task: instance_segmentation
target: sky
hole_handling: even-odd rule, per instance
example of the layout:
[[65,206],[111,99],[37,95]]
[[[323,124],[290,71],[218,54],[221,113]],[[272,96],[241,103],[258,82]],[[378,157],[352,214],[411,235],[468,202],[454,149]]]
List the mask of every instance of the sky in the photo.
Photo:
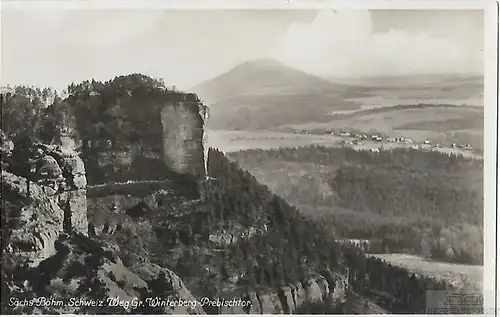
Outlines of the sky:
[[425,73],[483,73],[484,21],[483,10],[408,10],[404,11],[390,10],[365,11],[301,10],[154,10],[148,9],[71,10],[51,9],[17,10],[3,8],[1,18],[1,85],[21,84],[62,89],[69,83],[92,79],[105,81],[119,75],[137,72],[164,79],[167,85],[188,89],[203,81],[216,76],[245,61],[262,58],[273,58],[292,67],[322,76],[335,77],[418,74]]

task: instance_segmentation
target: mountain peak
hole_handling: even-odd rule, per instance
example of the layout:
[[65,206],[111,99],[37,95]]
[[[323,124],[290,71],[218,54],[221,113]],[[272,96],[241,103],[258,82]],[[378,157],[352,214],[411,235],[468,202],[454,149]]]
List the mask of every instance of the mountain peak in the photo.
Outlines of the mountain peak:
[[251,60],[238,64],[232,69],[241,68],[251,67],[254,68],[291,68],[284,64],[274,59],[268,58],[261,58],[257,59]]
[[326,90],[330,90],[334,84],[330,82],[300,70],[288,66],[276,60],[269,58],[262,58],[242,62],[224,73],[217,76],[198,85],[192,89],[206,101],[213,102],[228,98],[236,95],[259,94],[272,90],[274,94],[282,94],[284,90],[296,92],[300,90],[318,90],[322,87]]

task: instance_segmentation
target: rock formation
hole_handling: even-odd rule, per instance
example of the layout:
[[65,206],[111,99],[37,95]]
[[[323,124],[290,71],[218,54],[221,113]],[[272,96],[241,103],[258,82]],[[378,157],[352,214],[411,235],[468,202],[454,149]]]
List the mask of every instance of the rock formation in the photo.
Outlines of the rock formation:
[[243,314],[247,313],[264,314],[289,314],[294,312],[301,306],[306,303],[325,302],[335,305],[345,300],[347,285],[347,278],[339,274],[335,274],[335,279],[336,285],[329,285],[325,278],[319,274],[316,278],[310,279],[303,283],[296,283],[292,285],[281,287],[277,293],[267,293],[261,294],[254,292],[249,292],[242,295],[240,299],[251,301],[251,306],[245,312],[245,307],[224,307],[221,312],[224,314]]
[[4,204],[6,220],[6,226],[9,231],[8,240],[4,242],[7,246],[4,256],[12,256],[16,261],[15,265],[21,265],[36,266],[40,262],[55,253],[54,243],[63,231],[64,211],[59,207],[55,201],[47,196],[41,186],[25,178],[17,176],[6,171],[2,171],[2,200]]
[[[92,235],[99,236],[107,236],[111,239],[121,240],[124,232],[130,228],[140,236],[142,246],[149,250],[163,250],[159,253],[173,263],[172,267],[176,266],[177,261],[176,248],[181,244],[179,235],[184,229],[183,225],[197,218],[196,210],[204,210],[203,201],[189,201],[177,196],[171,190],[158,190],[148,194],[143,190],[138,191],[134,189],[132,185],[143,186],[146,184],[113,184],[105,193],[103,188],[99,191],[90,190],[88,200],[90,221],[96,227],[92,231]],[[226,314],[245,314],[249,313],[268,314],[292,313],[306,303],[323,302],[329,303],[333,306],[345,300],[345,293],[347,286],[347,277],[339,273],[334,272],[326,276],[318,275],[304,283],[298,282],[281,288],[275,292],[235,291],[222,292],[219,297],[229,301],[235,299],[244,301],[249,300],[252,304],[248,306],[225,306],[220,308],[219,312]],[[147,250],[140,250],[141,246],[128,242],[122,246],[138,253],[142,251],[148,254]],[[101,206],[111,206],[111,209],[106,221],[103,217]],[[161,246],[155,238],[151,239],[151,232],[162,235]],[[233,229],[237,231],[228,233],[227,239],[232,240],[238,230]],[[185,276],[187,282],[201,276]],[[218,240],[211,242],[217,245]]]
[[45,196],[52,199],[63,212],[63,225],[67,233],[72,230],[87,235],[87,230],[86,183],[85,168],[83,162],[76,152],[57,146],[51,146],[25,139],[19,142],[14,147],[11,154],[1,158],[8,166],[3,172],[15,174],[11,176],[6,173],[6,186],[15,175],[22,184],[28,198],[33,193],[40,191],[38,198]]
[[[82,155],[87,167],[89,183],[93,185],[111,182],[137,181],[171,179],[181,176],[187,176],[197,179],[205,178],[207,142],[203,128],[208,115],[208,107],[202,104],[194,94],[177,94],[159,93],[163,97],[153,100],[143,99],[125,98],[123,102],[112,101],[107,105],[111,119],[105,116],[99,117],[103,124],[112,130],[123,125],[129,129],[127,132],[120,131],[110,132],[95,132],[81,142]],[[141,112],[133,112],[125,106],[120,106],[121,103],[132,104],[134,109],[141,109]],[[109,134],[123,134],[115,138]],[[87,118],[79,118],[83,121]]]
[[[27,314],[33,313],[56,314],[67,313],[80,314],[125,313],[204,314],[203,309],[174,272],[145,261],[130,267],[125,265],[119,257],[121,251],[115,244],[88,237],[85,169],[82,161],[75,152],[65,150],[58,146],[49,146],[27,139],[12,143],[2,134],[2,224],[2,260],[2,313]],[[155,307],[153,303],[145,303],[146,299],[154,295],[165,299],[186,301],[193,305]],[[30,299],[43,297],[52,299],[52,306],[26,304]],[[141,300],[144,305],[137,305]]]
[[181,174],[187,174],[192,175],[198,178],[205,176],[205,164],[203,143],[204,141],[204,133],[203,129],[205,116],[200,115],[200,107],[204,107],[195,99],[191,101],[182,101],[166,105],[161,112],[161,118],[163,129],[163,156],[165,164],[173,170]]
[[[144,190],[147,184],[128,183],[99,186],[99,190],[92,189],[88,195],[89,217],[93,227],[91,235],[100,236],[107,236],[111,239],[121,240],[126,230],[137,233],[142,243],[128,242],[121,246],[138,253],[145,254],[149,251],[160,250],[159,254],[171,261],[172,268],[177,265],[179,245],[184,245],[186,241],[182,242],[182,232],[186,229],[185,226],[201,216],[196,214],[197,210],[203,211],[205,207],[202,200],[189,200],[175,195],[173,191],[164,189],[149,192]],[[234,299],[244,301],[249,300],[252,304],[248,306],[225,306],[220,308],[219,312],[226,314],[245,314],[249,313],[268,314],[292,313],[306,303],[324,302],[329,303],[333,306],[345,300],[347,285],[347,276],[333,271],[326,275],[318,275],[303,283],[298,282],[281,288],[275,292],[270,291],[264,292],[228,290],[220,294],[220,298],[230,301]],[[227,232],[211,231],[207,238],[217,248],[220,244],[224,245],[233,243],[235,237],[239,237],[240,230],[247,229],[236,226]],[[197,276],[184,276],[187,282],[201,277]],[[151,232],[161,236],[161,243],[155,238],[151,238]],[[103,206],[111,206],[109,211],[103,216]],[[234,280],[230,278],[234,286],[238,279],[236,275]],[[150,184],[160,186],[160,182]],[[148,250],[140,249],[144,246]]]
[[[11,303],[9,312],[16,314],[20,313],[27,314],[33,313],[54,314],[114,314],[137,313],[182,314],[205,314],[200,304],[190,293],[176,274],[169,270],[147,262],[129,268],[124,265],[118,255],[119,250],[114,245],[76,234],[69,236],[60,236],[54,245],[56,252],[29,271],[17,270],[18,275],[10,277],[8,288]],[[42,296],[51,297],[53,305],[42,307],[37,307],[22,305],[23,300]],[[189,306],[156,306],[155,302],[150,300],[156,297],[160,297],[164,300],[174,301],[179,299],[191,303]],[[89,305],[92,301],[96,305]]]

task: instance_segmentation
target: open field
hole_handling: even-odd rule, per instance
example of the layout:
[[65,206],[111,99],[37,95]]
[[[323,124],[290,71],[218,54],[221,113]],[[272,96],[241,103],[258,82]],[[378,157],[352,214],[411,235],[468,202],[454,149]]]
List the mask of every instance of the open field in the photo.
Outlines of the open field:
[[207,132],[210,146],[217,148],[225,152],[231,152],[248,149],[270,149],[282,147],[292,147],[312,145],[337,146],[336,143],[343,138],[331,135],[318,135],[298,134],[282,132],[268,131],[229,131],[211,130]]
[[428,261],[419,256],[406,254],[369,254],[382,259],[394,265],[404,267],[413,272],[440,279],[444,279],[451,282],[455,285],[470,290],[482,290],[483,280],[483,266],[473,265],[456,264],[433,261]]
[[[208,141],[210,146],[221,150],[226,153],[249,149],[270,149],[282,147],[297,147],[313,145],[319,145],[333,147],[340,147],[339,142],[345,138],[333,135],[304,134],[270,131],[230,131],[210,130],[208,133]],[[385,142],[377,143],[368,141],[361,145],[352,145],[353,148],[361,150],[368,150],[372,148],[378,148],[389,149],[399,147],[411,147],[411,145],[396,143],[389,143]],[[432,149],[440,152],[461,154],[468,157],[480,157],[479,155],[459,149],[447,148],[440,148]]]

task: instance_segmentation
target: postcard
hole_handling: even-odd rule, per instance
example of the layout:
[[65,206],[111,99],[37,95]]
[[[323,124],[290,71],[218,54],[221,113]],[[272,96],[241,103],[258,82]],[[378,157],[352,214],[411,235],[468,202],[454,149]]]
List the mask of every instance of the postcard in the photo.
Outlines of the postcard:
[[34,314],[93,315],[289,314],[352,315],[387,314],[483,314],[492,316],[497,314],[498,52],[498,3],[493,1],[148,1],[5,1],[1,10],[1,87],[2,315]]

